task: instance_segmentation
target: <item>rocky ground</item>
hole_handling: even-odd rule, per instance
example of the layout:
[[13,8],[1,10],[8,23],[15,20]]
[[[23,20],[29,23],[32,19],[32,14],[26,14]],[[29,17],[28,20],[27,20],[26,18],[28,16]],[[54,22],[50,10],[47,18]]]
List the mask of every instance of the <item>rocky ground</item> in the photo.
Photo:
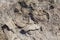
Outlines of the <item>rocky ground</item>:
[[60,0],[0,0],[0,40],[60,40]]

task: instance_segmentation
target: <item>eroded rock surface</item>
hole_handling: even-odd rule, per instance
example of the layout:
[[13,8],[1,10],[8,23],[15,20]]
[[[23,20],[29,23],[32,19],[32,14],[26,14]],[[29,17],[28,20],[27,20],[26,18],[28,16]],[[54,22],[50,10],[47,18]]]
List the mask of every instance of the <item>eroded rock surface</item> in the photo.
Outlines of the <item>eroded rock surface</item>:
[[60,5],[59,7],[60,3],[59,0],[0,0],[0,40],[60,40]]

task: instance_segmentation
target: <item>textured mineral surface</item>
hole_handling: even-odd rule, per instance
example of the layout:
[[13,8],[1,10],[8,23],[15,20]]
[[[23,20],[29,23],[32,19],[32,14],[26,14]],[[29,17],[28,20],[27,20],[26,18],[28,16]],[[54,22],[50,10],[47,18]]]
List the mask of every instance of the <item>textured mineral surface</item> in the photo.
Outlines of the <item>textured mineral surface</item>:
[[60,0],[0,0],[0,40],[60,40]]

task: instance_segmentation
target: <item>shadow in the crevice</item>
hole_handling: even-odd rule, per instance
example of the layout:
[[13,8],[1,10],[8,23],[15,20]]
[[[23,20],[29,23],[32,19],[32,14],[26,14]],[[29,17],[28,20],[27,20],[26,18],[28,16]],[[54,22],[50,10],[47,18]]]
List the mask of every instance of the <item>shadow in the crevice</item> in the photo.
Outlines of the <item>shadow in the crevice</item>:
[[2,26],[2,30],[7,29],[9,31],[11,30],[9,28],[6,24]]

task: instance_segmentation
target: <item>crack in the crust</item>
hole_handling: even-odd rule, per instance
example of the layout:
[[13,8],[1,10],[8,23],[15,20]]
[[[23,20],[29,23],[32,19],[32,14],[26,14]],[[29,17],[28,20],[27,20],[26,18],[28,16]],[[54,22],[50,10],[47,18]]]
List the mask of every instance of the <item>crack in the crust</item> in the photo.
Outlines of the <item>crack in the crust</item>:
[[24,27],[18,26],[20,25],[14,24],[18,27],[16,28],[22,29]]
[[28,32],[22,29],[20,32],[22,34],[26,34]]
[[[24,31],[26,30],[22,29],[23,28],[17,25],[18,28],[21,29],[20,33],[22,34],[26,34],[26,33],[30,35],[31,34],[28,32],[33,31],[39,30],[39,29],[35,29]],[[42,30],[42,28],[40,28],[41,32]]]
[[35,21],[35,20],[32,13],[29,13],[30,18],[34,21]]
[[2,30],[7,29],[9,31],[10,31],[9,27],[7,25],[3,25],[2,28]]
[[45,16],[46,14],[48,21],[49,19],[49,13],[47,13],[47,12],[43,10],[44,13],[46,13]]
[[31,11],[34,10],[32,6],[31,5],[30,3],[29,7],[23,0],[22,2],[18,2],[22,8],[27,8],[31,10]]
[[32,31],[35,31],[40,29],[29,30],[25,31],[23,28],[20,32],[22,34],[26,34],[26,33],[30,35],[32,35],[28,32]]
[[27,32],[31,31],[35,31],[40,29],[32,29],[34,30],[28,30]]
[[[30,30],[24,31],[26,30],[22,29],[24,27],[21,27],[16,24],[14,24],[18,27],[17,28],[21,29],[20,33],[22,34],[26,34],[26,33],[30,35],[29,31],[30,32],[31,31],[35,31],[40,29],[37,29]],[[42,30],[42,29],[41,28],[41,30]]]
[[40,30],[43,31],[42,27],[40,27]]
[[32,6],[31,7],[31,3],[28,7],[31,11],[34,10]]
[[51,4],[49,8],[51,9],[54,9],[54,6],[52,5]]
[[27,8],[28,7],[26,3],[23,1],[21,2],[17,2],[22,6],[20,7]]
[[8,29],[6,30],[11,31],[14,33],[12,29],[9,29],[9,28],[6,24],[1,27],[4,33],[4,29]]
[[39,31],[37,30],[43,31],[42,25],[41,27],[37,29],[25,30],[21,28],[20,33],[22,34],[26,34],[24,35],[28,34],[31,35],[30,32],[31,31]]
[[20,11],[16,8],[15,7],[14,12],[18,12]]
[[29,13],[29,15],[31,19],[32,20],[36,23],[38,23],[33,16],[35,16],[31,13]]
[[33,31],[37,31],[38,30],[43,31],[42,27],[41,27],[37,29],[29,30],[28,29],[27,34],[32,35],[28,32]]

